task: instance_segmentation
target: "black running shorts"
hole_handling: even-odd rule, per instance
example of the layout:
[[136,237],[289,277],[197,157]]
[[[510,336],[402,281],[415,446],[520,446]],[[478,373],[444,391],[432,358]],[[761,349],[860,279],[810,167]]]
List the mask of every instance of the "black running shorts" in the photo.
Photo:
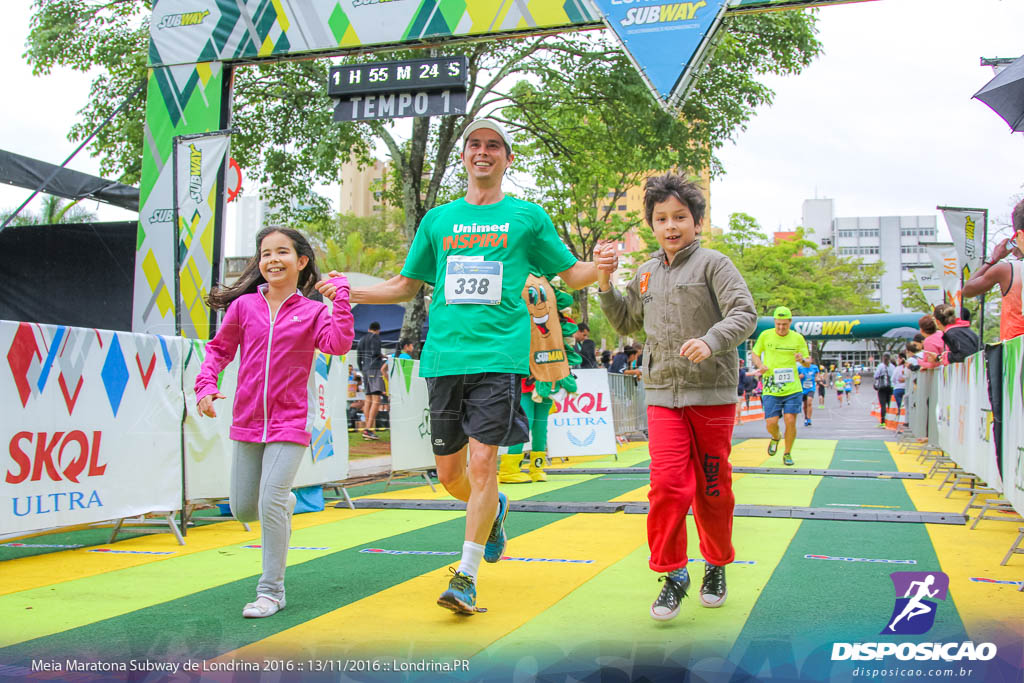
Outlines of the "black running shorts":
[[425,378],[428,389],[430,412],[431,444],[435,455],[446,455],[456,453],[466,445],[469,437],[488,445],[509,446],[523,443],[530,438],[527,418],[520,405],[521,393],[520,376],[509,373],[477,373],[466,375],[456,375]]

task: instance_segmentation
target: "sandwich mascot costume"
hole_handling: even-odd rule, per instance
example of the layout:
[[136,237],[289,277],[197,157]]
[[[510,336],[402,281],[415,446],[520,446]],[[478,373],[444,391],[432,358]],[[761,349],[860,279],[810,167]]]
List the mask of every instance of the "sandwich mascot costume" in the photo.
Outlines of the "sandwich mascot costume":
[[562,317],[558,310],[572,306],[572,296],[554,289],[547,278],[534,272],[527,278],[522,294],[527,306],[531,320],[530,377],[522,379],[522,392],[521,405],[530,423],[531,447],[529,458],[529,474],[520,471],[524,444],[511,446],[508,453],[501,456],[499,471],[499,483],[527,483],[547,480],[543,467],[546,459],[547,441],[547,418],[553,407],[552,395],[564,389],[568,393],[575,393],[577,389],[576,378],[570,373],[570,365],[578,366],[582,359],[566,342],[577,331],[577,325]]

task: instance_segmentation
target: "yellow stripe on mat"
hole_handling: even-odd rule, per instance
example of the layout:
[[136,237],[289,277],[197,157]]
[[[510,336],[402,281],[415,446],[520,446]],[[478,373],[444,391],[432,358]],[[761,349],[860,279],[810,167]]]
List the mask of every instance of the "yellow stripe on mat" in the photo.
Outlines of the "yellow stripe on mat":
[[244,659],[256,661],[267,657],[288,657],[298,660],[339,658],[348,654],[377,655],[401,658],[469,658],[512,631],[528,623],[614,563],[642,546],[646,552],[645,519],[644,515],[605,515],[577,514],[510,540],[505,555],[517,557],[594,560],[591,564],[508,561],[482,566],[477,604],[490,609],[486,614],[457,615],[435,604],[451,576],[447,569],[430,572],[298,626],[221,656],[220,660]]
[[[12,593],[94,576],[110,572],[183,557],[229,545],[259,543],[260,528],[258,523],[252,523],[247,533],[239,522],[230,521],[197,526],[189,529],[185,546],[178,545],[171,533],[128,536],[114,544],[49,553],[4,561],[3,566],[3,580],[0,584],[0,596]],[[293,531],[345,520],[349,520],[374,512],[373,510],[357,510],[328,508],[321,512],[296,515],[293,519]],[[97,549],[124,551],[170,552],[173,555],[157,555],[90,552]]]
[[[959,611],[965,627],[975,643],[997,638],[1004,641],[1008,632],[1016,635],[1018,640],[1024,636],[1024,610],[1007,610],[1008,604],[1021,604],[1022,596],[1015,585],[970,581],[975,578],[1017,582],[1024,579],[1021,562],[1014,557],[1006,567],[999,564],[1016,537],[1021,523],[983,519],[973,531],[969,526],[981,510],[973,508],[967,525],[931,524],[926,526],[942,570],[949,576],[951,594],[958,605],[970,607]],[[936,477],[922,480],[906,479],[902,482],[915,508],[922,511],[962,513],[970,498],[970,493],[956,491],[946,498],[950,483],[938,491],[938,487],[946,476],[944,472]],[[931,467],[916,463],[916,454],[900,453],[896,443],[886,443],[902,471],[927,471]]]

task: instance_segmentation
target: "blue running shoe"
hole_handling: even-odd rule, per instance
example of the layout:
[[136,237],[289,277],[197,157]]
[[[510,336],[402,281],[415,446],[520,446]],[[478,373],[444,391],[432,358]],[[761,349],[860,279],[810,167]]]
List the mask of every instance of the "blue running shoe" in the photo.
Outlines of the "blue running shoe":
[[503,493],[499,492],[498,496],[499,500],[498,511],[494,522],[486,543],[484,552],[483,559],[489,563],[496,563],[502,558],[506,544],[506,536],[504,528],[504,523],[508,510],[508,503],[507,496]]
[[476,592],[473,578],[459,572],[453,568],[448,568],[453,574],[447,590],[443,592],[437,601],[438,605],[451,610],[459,614],[472,614],[482,610],[477,608],[475,604],[476,598]]

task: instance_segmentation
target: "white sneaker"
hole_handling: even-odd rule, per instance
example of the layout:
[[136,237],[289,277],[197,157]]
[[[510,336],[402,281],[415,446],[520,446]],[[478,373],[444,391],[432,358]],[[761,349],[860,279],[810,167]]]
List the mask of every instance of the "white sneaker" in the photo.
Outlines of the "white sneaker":
[[248,618],[262,618],[271,616],[284,608],[286,604],[284,598],[279,601],[265,595],[259,595],[256,601],[247,604],[243,610],[243,617]]

